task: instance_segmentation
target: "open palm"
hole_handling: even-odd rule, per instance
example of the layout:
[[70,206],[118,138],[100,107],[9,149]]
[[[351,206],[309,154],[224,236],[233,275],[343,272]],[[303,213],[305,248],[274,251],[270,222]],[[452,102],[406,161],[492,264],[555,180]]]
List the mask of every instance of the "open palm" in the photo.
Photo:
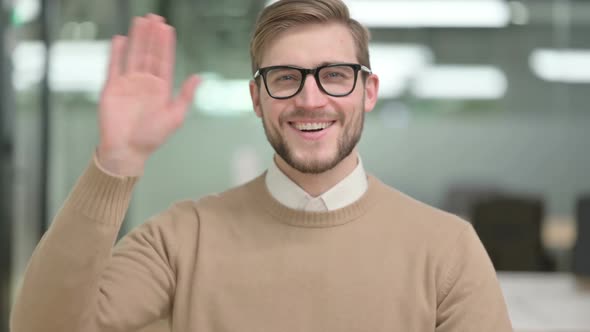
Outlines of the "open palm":
[[176,97],[172,96],[173,77],[176,39],[174,29],[165,23],[162,18],[154,15],[134,19],[129,37],[117,36],[113,38],[108,77],[101,96],[99,108],[100,140],[98,154],[101,165],[110,171],[123,175],[135,175],[140,174],[147,159],[177,129],[181,126],[199,80],[196,76],[189,77],[183,84],[181,93]]

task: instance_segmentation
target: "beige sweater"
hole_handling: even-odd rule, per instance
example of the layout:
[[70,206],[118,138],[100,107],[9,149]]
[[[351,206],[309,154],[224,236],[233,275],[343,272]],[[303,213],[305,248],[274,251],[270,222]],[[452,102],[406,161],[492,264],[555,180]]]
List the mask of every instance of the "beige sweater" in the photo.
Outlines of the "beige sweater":
[[77,184],[33,254],[12,314],[11,332],[130,332],[168,316],[174,332],[266,331],[271,332],[361,332],[460,331],[495,332],[512,331],[505,304],[493,267],[472,227],[462,220],[416,201],[388,187],[370,175],[368,191],[360,200],[344,208],[328,212],[302,212],[282,206],[267,192],[263,175],[240,187],[198,200],[178,203],[131,232],[113,250],[113,246],[137,178],[112,178],[91,163]]

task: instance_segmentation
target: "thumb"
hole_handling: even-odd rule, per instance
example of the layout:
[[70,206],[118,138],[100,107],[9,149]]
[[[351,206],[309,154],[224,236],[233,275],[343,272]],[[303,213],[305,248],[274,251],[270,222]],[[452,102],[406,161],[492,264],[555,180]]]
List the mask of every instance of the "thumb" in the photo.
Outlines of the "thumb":
[[183,108],[187,108],[192,101],[194,97],[197,87],[202,81],[200,77],[196,75],[191,75],[183,84],[181,90],[174,103],[175,104]]
[[172,112],[176,113],[174,118],[178,117],[182,120],[194,98],[195,93],[197,88],[200,84],[202,80],[199,76],[195,75],[191,75],[182,85],[181,90],[177,97],[172,101]]

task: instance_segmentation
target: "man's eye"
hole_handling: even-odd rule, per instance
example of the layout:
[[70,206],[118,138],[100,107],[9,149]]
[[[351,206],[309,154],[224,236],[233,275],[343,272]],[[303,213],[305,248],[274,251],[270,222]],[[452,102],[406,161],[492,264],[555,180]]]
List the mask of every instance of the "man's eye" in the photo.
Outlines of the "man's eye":
[[330,71],[323,74],[323,78],[325,79],[334,80],[339,80],[346,79],[350,76],[345,73],[341,71],[333,70],[335,71]]
[[280,81],[282,81],[295,80],[295,77],[292,75],[285,75],[280,77],[277,79]]

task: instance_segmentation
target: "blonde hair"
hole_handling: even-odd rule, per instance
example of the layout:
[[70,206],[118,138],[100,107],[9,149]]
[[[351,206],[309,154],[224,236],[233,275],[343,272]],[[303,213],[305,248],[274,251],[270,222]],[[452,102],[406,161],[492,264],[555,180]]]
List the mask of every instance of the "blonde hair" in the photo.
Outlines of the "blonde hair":
[[347,6],[340,0],[280,0],[265,8],[258,17],[250,45],[250,50],[252,73],[255,73],[259,68],[262,56],[268,46],[276,36],[282,32],[294,27],[309,24],[339,23],[349,28],[356,45],[357,59],[359,63],[370,68],[368,45],[370,38],[370,34],[367,28],[362,25],[357,21],[351,18]]

